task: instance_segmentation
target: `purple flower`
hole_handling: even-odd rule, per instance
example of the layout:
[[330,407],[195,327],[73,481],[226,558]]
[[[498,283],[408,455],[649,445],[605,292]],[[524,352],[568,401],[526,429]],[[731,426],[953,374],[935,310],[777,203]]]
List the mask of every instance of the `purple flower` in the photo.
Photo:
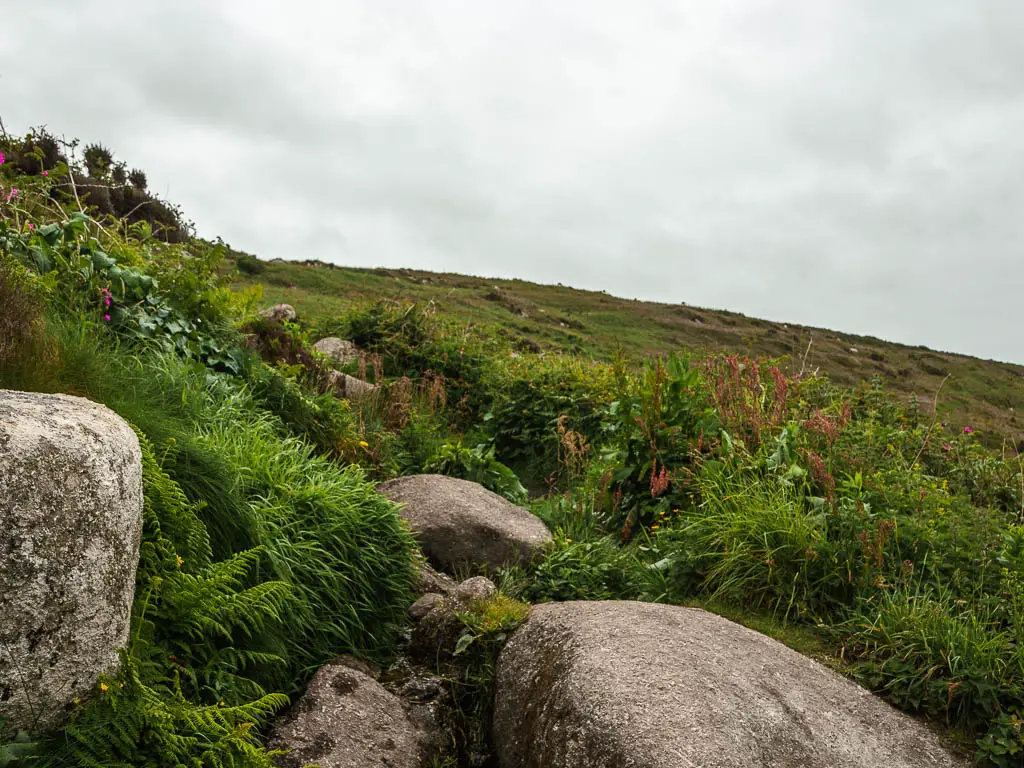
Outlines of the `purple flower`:
[[5,162],[5,154],[2,152],[0,152],[0,165],[4,164]]

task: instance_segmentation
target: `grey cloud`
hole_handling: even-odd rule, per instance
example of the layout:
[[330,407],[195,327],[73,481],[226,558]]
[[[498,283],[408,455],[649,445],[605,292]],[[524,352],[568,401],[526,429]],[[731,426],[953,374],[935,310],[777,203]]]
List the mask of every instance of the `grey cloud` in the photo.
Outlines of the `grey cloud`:
[[184,206],[203,232],[267,257],[318,258],[356,265],[410,266],[564,283],[657,300],[714,306],[1024,363],[1024,341],[1016,331],[1022,272],[1024,137],[1024,6],[1015,0],[795,3],[778,0],[731,0],[719,3],[614,0],[497,2],[386,0],[135,3],[95,0],[69,7],[63,0],[39,0],[6,10],[0,54],[0,113],[11,128],[39,124],[110,145],[122,158],[147,170],[153,186]]

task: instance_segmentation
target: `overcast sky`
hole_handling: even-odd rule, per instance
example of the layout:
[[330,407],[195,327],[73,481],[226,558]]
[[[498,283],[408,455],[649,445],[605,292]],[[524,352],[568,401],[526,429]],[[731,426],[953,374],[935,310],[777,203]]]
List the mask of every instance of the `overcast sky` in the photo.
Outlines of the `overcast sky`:
[[563,283],[625,296],[719,308],[1024,363],[1024,2],[1020,0],[396,0],[174,0],[36,0],[4,3],[0,32],[0,112],[9,130],[44,124],[56,133],[104,143],[121,159],[148,172],[151,189],[182,205],[201,233],[267,258],[315,258],[347,265],[411,267]]

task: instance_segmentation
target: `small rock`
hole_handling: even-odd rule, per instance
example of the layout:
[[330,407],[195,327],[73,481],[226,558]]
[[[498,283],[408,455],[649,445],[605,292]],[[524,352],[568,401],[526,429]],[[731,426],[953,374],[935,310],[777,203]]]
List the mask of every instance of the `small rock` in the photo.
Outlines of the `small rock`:
[[297,312],[290,304],[277,304],[272,307],[262,310],[257,314],[262,318],[272,320],[276,322],[293,321],[297,319]]
[[343,373],[343,383],[340,390],[343,397],[350,400],[356,400],[361,399],[370,395],[377,391],[377,386],[361,380],[355,377]]
[[332,391],[338,397],[350,400],[357,400],[372,394],[377,390],[377,386],[336,370],[332,370],[327,373],[327,388]]
[[362,359],[362,353],[354,343],[350,341],[336,337],[327,337],[317,341],[314,345],[314,349],[326,355],[342,365]]
[[467,603],[477,600],[484,600],[494,597],[497,593],[497,588],[491,580],[481,576],[476,576],[459,583],[452,596],[458,601],[463,603]]
[[452,594],[458,585],[454,579],[446,574],[441,573],[425,562],[420,565],[417,581],[415,587],[416,592],[420,594],[437,593],[448,595]]
[[438,737],[428,726],[428,719],[420,712],[414,722],[399,698],[385,689],[372,677],[359,669],[359,662],[343,657],[319,668],[304,695],[273,724],[267,746],[275,749],[289,749],[289,753],[276,759],[280,768],[297,768],[313,763],[323,768],[418,768],[430,761]]
[[438,603],[446,599],[444,595],[437,593],[427,593],[414,602],[409,608],[408,612],[411,618],[415,621],[420,621],[435,608]]
[[400,696],[404,699],[415,702],[424,702],[434,700],[446,694],[442,679],[437,677],[413,677],[405,682],[399,689]]

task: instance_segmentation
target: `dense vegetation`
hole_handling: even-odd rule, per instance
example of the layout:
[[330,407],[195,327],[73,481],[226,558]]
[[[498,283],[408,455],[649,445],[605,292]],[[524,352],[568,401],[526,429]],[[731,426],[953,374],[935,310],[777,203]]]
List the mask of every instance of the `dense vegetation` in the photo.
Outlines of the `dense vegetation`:
[[[555,531],[555,546],[534,567],[496,573],[505,597],[466,619],[462,708],[485,718],[495,643],[522,617],[518,600],[632,599],[706,605],[823,659],[904,708],[947,726],[985,765],[1024,766],[1024,474],[1013,443],[985,445],[975,423],[951,423],[885,391],[879,377],[850,388],[775,361],[732,354],[670,355],[648,361],[546,350],[522,330],[469,322],[421,301],[358,300],[307,308],[296,323],[255,319],[259,289],[238,290],[240,269],[254,285],[278,268],[248,257],[226,262],[220,244],[161,241],[147,221],[133,223],[64,205],[51,187],[70,171],[64,162],[44,176],[0,167],[0,387],[78,393],[107,404],[137,427],[145,449],[145,533],[131,642],[120,677],[101,682],[63,734],[0,748],[0,764],[22,749],[41,765],[267,765],[259,729],[318,664],[342,651],[388,661],[409,599],[414,547],[392,508],[367,481],[427,470],[468,477],[534,509]],[[347,369],[380,382],[375,396],[350,404],[322,391],[331,362],[310,348],[324,334],[356,340],[367,356]]]
[[406,298],[430,306],[465,325],[484,326],[511,339],[519,350],[567,352],[610,362],[621,353],[634,360],[650,359],[685,348],[701,354],[741,353],[751,357],[779,358],[786,374],[819,371],[837,384],[850,387],[880,375],[888,388],[908,403],[914,396],[930,406],[941,386],[939,406],[943,421],[984,429],[982,439],[995,448],[1005,436],[1024,445],[1024,427],[1015,414],[1024,408],[1024,366],[985,360],[846,333],[748,317],[738,313],[679,304],[673,305],[638,301],[566,286],[399,269],[364,269],[334,266],[317,262],[264,262],[242,253],[238,260],[237,286],[263,285],[267,300],[294,304],[306,318],[328,318],[378,299]]

